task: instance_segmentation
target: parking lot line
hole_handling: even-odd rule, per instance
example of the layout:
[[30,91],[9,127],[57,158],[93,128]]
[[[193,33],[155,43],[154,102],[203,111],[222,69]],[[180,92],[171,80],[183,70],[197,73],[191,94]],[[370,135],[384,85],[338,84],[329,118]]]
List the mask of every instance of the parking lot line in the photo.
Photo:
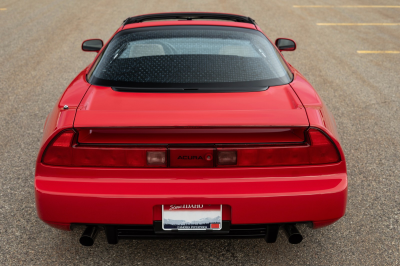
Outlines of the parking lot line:
[[0,8],[0,11],[4,11],[8,9],[7,8]]
[[300,6],[302,5],[295,5],[292,7],[297,8],[333,8],[336,6],[324,5],[306,5]]
[[297,8],[400,8],[400,6],[379,5],[342,5],[338,6],[324,5],[295,5],[292,7]]
[[337,7],[344,8],[400,8],[400,6],[393,6],[377,5],[342,5],[344,6],[339,6]]
[[357,51],[357,53],[362,54],[400,54],[400,51]]
[[400,23],[315,23],[319,26],[399,26],[400,24]]

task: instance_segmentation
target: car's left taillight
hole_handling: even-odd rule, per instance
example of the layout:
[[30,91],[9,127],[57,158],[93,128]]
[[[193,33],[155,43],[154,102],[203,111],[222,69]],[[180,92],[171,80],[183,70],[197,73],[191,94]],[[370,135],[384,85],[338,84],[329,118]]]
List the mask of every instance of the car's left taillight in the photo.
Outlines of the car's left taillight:
[[42,161],[44,164],[58,166],[71,166],[72,162],[72,142],[76,133],[72,130],[65,130],[54,138],[51,142],[46,149],[42,158]]
[[44,152],[41,162],[47,165],[58,166],[91,167],[166,167],[167,163],[166,148],[148,147],[131,147],[127,146],[123,147],[119,146],[91,145],[87,146],[77,145],[77,134],[73,129],[63,131],[52,140]]

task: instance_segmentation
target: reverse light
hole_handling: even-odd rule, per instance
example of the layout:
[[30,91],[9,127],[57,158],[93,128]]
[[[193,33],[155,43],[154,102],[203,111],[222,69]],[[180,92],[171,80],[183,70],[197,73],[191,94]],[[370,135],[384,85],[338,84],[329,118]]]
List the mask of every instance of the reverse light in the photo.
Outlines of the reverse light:
[[218,164],[221,165],[236,165],[237,163],[237,154],[236,150],[222,150],[218,151]]
[[166,163],[166,151],[147,151],[147,164],[150,165],[155,165],[164,166]]

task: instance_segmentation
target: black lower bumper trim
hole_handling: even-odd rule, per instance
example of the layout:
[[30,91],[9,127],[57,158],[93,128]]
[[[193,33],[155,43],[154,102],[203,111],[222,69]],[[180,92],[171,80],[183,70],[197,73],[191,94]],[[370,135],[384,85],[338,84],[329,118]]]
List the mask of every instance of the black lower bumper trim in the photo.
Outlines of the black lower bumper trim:
[[[188,238],[192,239],[223,238],[263,238],[266,236],[268,225],[267,224],[245,225],[232,225],[230,221],[223,221],[221,230],[193,231],[166,231],[162,229],[162,221],[154,221],[154,225],[131,225],[105,226],[107,237],[108,243],[115,243],[115,239],[131,238],[138,239],[164,239],[168,238],[183,239]],[[107,233],[111,231],[109,228],[113,228],[115,234]],[[117,237],[114,237],[116,233]]]
[[214,239],[223,238],[265,238],[267,243],[274,243],[277,238],[279,230],[282,224],[233,224],[229,221],[223,221],[221,230],[191,231],[166,231],[162,229],[162,221],[154,221],[153,225],[97,225],[105,229],[107,240],[109,244],[117,244],[119,239],[131,238],[136,239],[183,239],[187,238],[196,239],[205,239],[210,238]]

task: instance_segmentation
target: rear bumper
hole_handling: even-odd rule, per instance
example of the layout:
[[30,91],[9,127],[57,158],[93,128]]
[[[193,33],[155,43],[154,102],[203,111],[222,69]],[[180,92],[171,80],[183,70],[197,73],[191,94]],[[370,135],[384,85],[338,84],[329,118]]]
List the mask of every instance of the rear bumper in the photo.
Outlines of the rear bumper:
[[[129,238],[138,239],[168,239],[172,238],[176,239],[195,238],[199,239],[210,238],[266,238],[268,232],[275,231],[273,239],[267,240],[268,243],[274,243],[276,240],[276,236],[280,228],[284,224],[245,224],[235,225],[230,223],[230,221],[223,221],[222,230],[214,231],[163,231],[161,221],[155,221],[153,225],[99,225],[100,228],[104,229],[107,239],[110,244],[116,244],[119,239]],[[73,228],[75,225],[71,225]]]
[[[162,220],[159,205],[176,204],[221,204],[230,206],[230,210],[223,220],[230,220],[230,224],[276,224],[280,223],[313,222],[315,228],[327,225],[341,218],[345,212],[347,196],[347,173],[336,173],[342,163],[335,165],[303,168],[299,167],[268,169],[249,168],[245,169],[155,169],[151,170],[93,169],[69,169],[39,165],[35,179],[36,204],[39,217],[44,221],[57,227],[66,229],[72,224],[153,225],[154,221]],[[46,172],[46,175],[39,175],[38,172]]]

